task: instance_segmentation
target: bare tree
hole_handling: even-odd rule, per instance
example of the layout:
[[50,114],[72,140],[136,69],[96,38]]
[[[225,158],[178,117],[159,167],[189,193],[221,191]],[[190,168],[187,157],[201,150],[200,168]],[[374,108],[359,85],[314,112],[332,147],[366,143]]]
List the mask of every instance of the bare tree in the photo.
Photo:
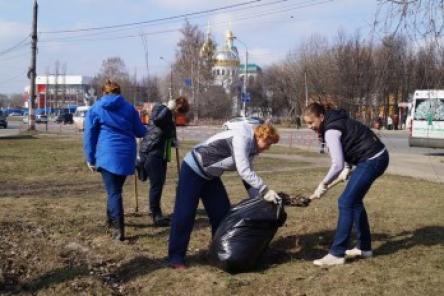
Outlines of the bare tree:
[[[174,65],[174,73],[173,77],[175,88],[174,96],[179,95],[180,89],[186,95],[191,98],[191,103],[193,104],[192,113],[198,120],[200,105],[208,105],[205,101],[211,99],[211,96],[200,95],[201,92],[206,93],[212,84],[213,79],[212,72],[212,68],[214,64],[213,55],[215,51],[216,45],[211,38],[205,38],[205,34],[196,26],[191,25],[189,22],[186,22],[181,30],[182,36],[181,40],[177,43],[176,58]],[[183,83],[186,81],[191,83]]]
[[101,87],[107,78],[115,81],[120,84],[122,90],[122,94],[129,99],[131,86],[129,74],[125,64],[123,60],[119,57],[111,57],[104,60],[98,74],[93,78],[93,85],[97,94],[101,93]]
[[439,42],[443,35],[444,31],[444,0],[378,0],[378,10],[376,15],[375,26],[378,29],[386,33],[390,31],[392,35],[400,34],[408,36],[414,39],[434,39],[434,41]]

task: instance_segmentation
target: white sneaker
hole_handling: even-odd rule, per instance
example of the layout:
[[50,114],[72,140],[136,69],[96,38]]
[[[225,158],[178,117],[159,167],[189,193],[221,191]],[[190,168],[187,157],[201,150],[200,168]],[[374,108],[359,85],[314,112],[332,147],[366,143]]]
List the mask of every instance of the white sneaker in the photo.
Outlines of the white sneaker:
[[365,258],[369,258],[373,256],[373,254],[371,250],[369,251],[363,251],[355,247],[355,248],[348,250],[345,251],[346,258],[347,257],[351,258],[358,257]]
[[345,258],[341,257],[338,257],[331,254],[327,254],[327,255],[320,259],[314,260],[313,263],[314,265],[321,266],[340,265],[344,264],[345,262]]

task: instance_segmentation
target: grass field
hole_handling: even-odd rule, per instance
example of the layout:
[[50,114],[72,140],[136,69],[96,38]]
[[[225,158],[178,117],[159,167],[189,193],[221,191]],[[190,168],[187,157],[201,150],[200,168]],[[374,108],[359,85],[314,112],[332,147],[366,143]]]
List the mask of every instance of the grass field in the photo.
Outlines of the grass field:
[[[377,180],[365,199],[372,229],[375,257],[369,260],[356,260],[345,265],[324,269],[315,267],[311,261],[325,254],[334,234],[337,215],[336,197],[340,194],[342,185],[337,186],[322,199],[305,208],[287,208],[288,218],[285,226],[280,229],[254,272],[231,275],[211,266],[207,259],[207,250],[210,240],[210,231],[207,218],[203,209],[199,210],[188,253],[190,268],[185,271],[176,271],[166,267],[165,260],[169,228],[153,228],[147,213],[147,183],[139,183],[139,206],[142,213],[134,214],[134,178],[129,176],[124,191],[127,241],[123,243],[112,241],[105,231],[105,195],[99,174],[91,174],[84,165],[81,137],[69,137],[36,135],[0,140],[0,294],[43,295],[403,295],[442,295],[444,287],[444,185],[391,175],[385,175]],[[325,168],[308,168],[305,162],[265,157],[259,157],[256,167],[259,173],[273,189],[290,193],[310,194],[325,172]],[[177,176],[173,161],[169,166],[167,183],[164,192],[163,205],[165,213],[171,213]],[[234,172],[222,177],[233,204],[245,197],[243,185]],[[268,154],[313,156],[301,151],[277,147]],[[182,156],[191,146],[190,142],[182,147]]]

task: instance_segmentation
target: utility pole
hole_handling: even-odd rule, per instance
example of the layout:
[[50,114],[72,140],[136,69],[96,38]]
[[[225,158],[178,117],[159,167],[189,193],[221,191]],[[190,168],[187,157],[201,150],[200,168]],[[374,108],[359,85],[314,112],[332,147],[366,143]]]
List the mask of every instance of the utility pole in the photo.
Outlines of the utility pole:
[[170,66],[170,80],[169,95],[169,99],[172,100],[172,95],[173,89],[172,91],[173,79],[173,64],[166,61],[166,59],[162,56],[160,56],[160,60],[164,61],[166,63]]
[[29,116],[28,121],[28,130],[35,130],[35,107],[36,91],[35,87],[36,73],[36,65],[37,43],[37,25],[38,5],[37,0],[34,0],[33,9],[33,13],[32,32],[31,36],[32,40],[31,47],[32,52],[31,57],[31,64],[28,73],[28,77],[30,80],[30,97],[28,101],[28,107],[29,113],[28,111]]
[[306,70],[304,73],[305,89],[305,105],[307,108],[308,104],[308,94],[307,79]]
[[243,86],[241,94],[241,100],[242,98],[242,92],[244,96],[244,98],[242,102],[242,109],[241,113],[244,117],[245,116],[247,115],[246,108],[246,102],[247,94],[248,74],[248,47],[246,43],[242,41],[236,36],[233,38],[235,39],[245,47],[245,57]]

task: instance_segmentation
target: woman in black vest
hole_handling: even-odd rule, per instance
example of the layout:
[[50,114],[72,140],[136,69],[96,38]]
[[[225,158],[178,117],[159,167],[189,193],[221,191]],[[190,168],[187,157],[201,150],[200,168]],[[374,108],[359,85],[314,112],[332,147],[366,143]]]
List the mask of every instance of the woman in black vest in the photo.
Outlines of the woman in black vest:
[[[367,258],[372,256],[371,237],[367,215],[363,202],[363,198],[375,180],[385,172],[389,162],[389,155],[385,146],[371,130],[361,123],[348,117],[345,110],[333,110],[325,107],[319,103],[312,103],[304,110],[304,120],[309,128],[318,133],[320,139],[324,141],[329,150],[331,161],[331,166],[327,174],[315,190],[311,198],[319,198],[327,191],[328,185],[338,178],[344,180],[348,178],[351,164],[356,166],[344,191],[338,199],[339,214],[335,238],[328,254],[322,258],[314,261],[314,264],[320,266],[344,264],[346,256]],[[357,235],[357,244],[352,250],[347,250],[347,244],[354,224]]]
[[139,175],[143,181],[145,175],[149,180],[149,207],[152,217],[154,226],[162,227],[169,226],[169,219],[163,216],[160,204],[164,184],[166,180],[167,164],[170,160],[171,152],[171,146],[178,147],[178,142],[176,136],[176,130],[174,117],[177,113],[184,114],[189,111],[189,105],[188,100],[184,97],[180,97],[174,100],[170,100],[167,105],[157,104],[153,107],[149,124],[147,128],[147,132],[144,137],[140,145],[138,168]]

